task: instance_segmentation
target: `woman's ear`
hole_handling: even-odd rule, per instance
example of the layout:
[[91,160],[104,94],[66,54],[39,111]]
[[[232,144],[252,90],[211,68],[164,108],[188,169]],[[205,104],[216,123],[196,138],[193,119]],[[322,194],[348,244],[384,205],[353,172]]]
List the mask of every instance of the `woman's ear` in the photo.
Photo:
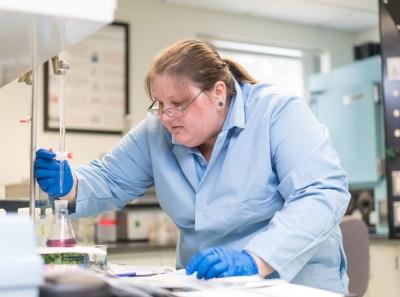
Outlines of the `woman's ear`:
[[222,81],[217,81],[214,86],[213,94],[215,98],[226,98],[226,86],[224,82]]

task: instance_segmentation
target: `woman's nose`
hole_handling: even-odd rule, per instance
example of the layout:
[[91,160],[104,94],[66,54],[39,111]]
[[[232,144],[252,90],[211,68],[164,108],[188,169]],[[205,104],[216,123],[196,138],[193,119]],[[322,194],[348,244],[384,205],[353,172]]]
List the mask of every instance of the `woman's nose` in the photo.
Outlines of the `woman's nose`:
[[161,120],[165,122],[172,122],[174,119],[174,117],[171,117],[171,116],[166,113],[168,112],[164,112],[162,113],[161,114]]

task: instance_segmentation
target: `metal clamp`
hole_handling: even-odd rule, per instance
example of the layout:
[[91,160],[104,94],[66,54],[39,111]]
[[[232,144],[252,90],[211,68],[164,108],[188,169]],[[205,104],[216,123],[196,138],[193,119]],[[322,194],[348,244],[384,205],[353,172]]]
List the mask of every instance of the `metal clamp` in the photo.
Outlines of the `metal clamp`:
[[66,74],[66,70],[70,69],[70,65],[64,60],[57,55],[51,59],[53,72],[56,75],[64,75]]
[[19,77],[18,81],[19,83],[24,82],[28,85],[32,85],[33,81],[32,76],[32,71],[28,71],[30,72],[27,72],[21,76]]

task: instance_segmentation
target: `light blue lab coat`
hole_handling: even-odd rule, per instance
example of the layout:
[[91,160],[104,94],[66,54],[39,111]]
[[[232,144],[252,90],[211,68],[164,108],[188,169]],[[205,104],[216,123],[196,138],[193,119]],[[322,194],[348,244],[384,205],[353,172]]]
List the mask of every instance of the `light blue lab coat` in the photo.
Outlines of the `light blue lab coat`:
[[342,168],[337,154],[333,148],[326,128],[316,120],[304,100],[291,96],[278,95],[266,84],[235,84],[237,95],[232,98],[223,128],[218,136],[208,165],[197,151],[175,143],[173,137],[163,126],[158,117],[150,114],[136,127],[124,136],[120,141],[103,159],[73,169],[79,180],[75,216],[92,215],[111,208],[120,208],[133,199],[141,196],[154,184],[159,202],[163,210],[169,215],[179,228],[180,238],[177,248],[177,267],[185,267],[190,257],[200,251],[215,246],[225,246],[239,251],[244,249],[249,250],[263,259],[278,272],[280,277],[292,282],[345,293],[348,285],[341,233],[338,225],[345,211],[349,201],[346,175]]

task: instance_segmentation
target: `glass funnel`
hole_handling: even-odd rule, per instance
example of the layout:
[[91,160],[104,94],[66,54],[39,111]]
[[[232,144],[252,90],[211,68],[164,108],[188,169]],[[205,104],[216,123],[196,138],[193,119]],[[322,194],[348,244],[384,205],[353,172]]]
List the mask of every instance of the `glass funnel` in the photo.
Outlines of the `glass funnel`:
[[55,211],[53,220],[50,229],[48,238],[46,242],[46,247],[72,247],[76,245],[76,242],[70,219],[68,216],[68,210],[67,208],[68,204],[68,200],[54,200],[55,206]]

